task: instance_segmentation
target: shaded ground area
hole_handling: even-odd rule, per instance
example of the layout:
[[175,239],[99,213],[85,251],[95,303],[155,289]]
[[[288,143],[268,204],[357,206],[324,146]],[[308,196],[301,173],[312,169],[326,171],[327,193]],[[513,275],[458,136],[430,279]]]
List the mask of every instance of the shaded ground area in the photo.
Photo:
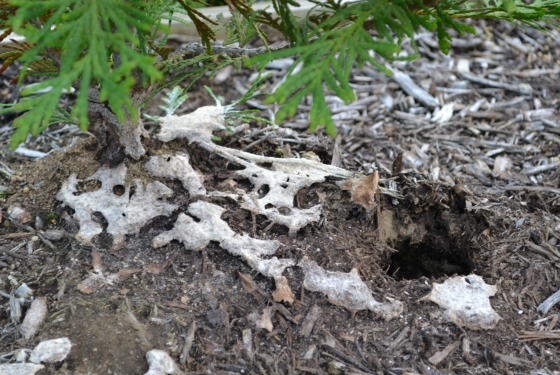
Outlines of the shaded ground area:
[[[170,200],[181,207],[170,217],[161,217],[146,225],[137,236],[129,236],[123,249],[111,252],[112,237],[101,234],[90,247],[81,245],[71,237],[78,229],[72,213],[54,199],[62,183],[72,172],[85,179],[96,170],[94,141],[82,135],[76,148],[33,162],[7,150],[8,127],[0,128],[2,167],[10,167],[15,174],[0,181],[15,195],[4,197],[0,235],[0,289],[10,294],[22,281],[48,300],[49,313],[45,325],[29,343],[21,342],[6,299],[2,297],[0,347],[1,360],[9,360],[12,350],[32,346],[44,339],[68,336],[74,345],[69,358],[61,365],[51,365],[42,373],[140,374],[146,371],[145,351],[155,348],[167,350],[187,373],[337,374],[382,373],[552,373],[560,370],[558,306],[541,316],[536,307],[559,288],[560,188],[559,35],[497,25],[478,24],[479,36],[458,40],[449,57],[436,54],[431,34],[418,37],[421,59],[398,67],[444,104],[454,103],[450,114],[441,112],[439,123],[433,109],[420,104],[391,79],[367,69],[356,70],[353,83],[358,96],[357,103],[345,106],[332,97],[331,106],[341,132],[339,146],[323,135],[305,133],[308,107],[303,103],[299,117],[278,127],[241,127],[232,134],[222,134],[222,143],[262,155],[317,157],[327,164],[338,154],[343,167],[366,173],[379,169],[385,187],[394,183],[402,198],[379,194],[376,207],[369,211],[352,201],[349,193],[330,181],[301,190],[294,201],[297,208],[322,203],[322,220],[290,236],[287,229],[241,209],[238,203],[224,198],[207,198],[228,209],[222,217],[236,232],[282,242],[277,257],[301,259],[305,256],[329,271],[348,272],[355,267],[378,301],[401,300],[405,307],[400,317],[386,322],[368,311],[352,311],[330,304],[324,295],[302,289],[303,273],[296,267],[285,270],[296,299],[291,305],[272,300],[273,283],[213,243],[201,251],[187,251],[176,241],[158,250],[151,247],[152,238],[170,227],[193,200],[177,193]],[[450,276],[476,274],[499,289],[490,302],[502,319],[494,330],[477,331],[460,328],[442,318],[442,308],[419,299]],[[234,167],[200,149],[191,150],[192,164],[206,176],[205,186],[209,190],[229,184]],[[250,78],[247,74],[223,70],[217,81],[207,80],[217,93],[234,100]],[[70,143],[75,129],[61,127],[24,146],[45,153]],[[122,274],[121,281],[86,295],[79,285],[96,267],[101,267],[106,274]],[[16,202],[33,214],[28,224],[18,226],[7,220],[7,207]],[[187,113],[213,100],[201,89],[183,109]],[[43,233],[63,229],[69,235],[50,242]],[[285,74],[285,66],[273,71],[271,85]],[[140,179],[146,178],[132,162],[127,166]],[[178,192],[180,183],[162,179],[165,184]],[[274,109],[253,101],[266,114]],[[238,180],[236,187],[248,189],[247,181]],[[83,184],[82,192],[100,188]]]

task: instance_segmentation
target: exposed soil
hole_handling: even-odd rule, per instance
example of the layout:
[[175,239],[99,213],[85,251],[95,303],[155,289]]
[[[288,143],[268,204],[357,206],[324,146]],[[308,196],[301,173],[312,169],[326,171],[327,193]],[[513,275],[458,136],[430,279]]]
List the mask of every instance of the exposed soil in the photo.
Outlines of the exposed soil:
[[[560,131],[558,68],[560,37],[535,31],[480,24],[487,34],[479,44],[468,38],[446,58],[432,52],[428,35],[420,39],[421,59],[407,65],[406,72],[447,103],[455,102],[455,114],[442,125],[429,120],[430,110],[418,104],[387,77],[356,70],[354,85],[363,107],[332,106],[340,119],[342,164],[345,168],[370,173],[372,164],[386,180],[395,182],[402,199],[378,193],[376,208],[366,211],[333,181],[302,189],[296,197],[297,208],[322,203],[322,220],[291,235],[287,229],[245,211],[233,200],[214,196],[204,198],[228,209],[222,217],[236,232],[281,242],[278,258],[310,258],[329,271],[349,272],[355,267],[377,301],[400,300],[405,310],[396,320],[384,321],[370,311],[350,311],[330,303],[323,294],[303,290],[303,272],[296,266],[285,271],[296,299],[292,305],[273,301],[274,283],[213,243],[201,251],[187,251],[176,241],[160,249],[151,248],[151,240],[162,231],[171,229],[180,212],[185,212],[193,198],[177,192],[169,201],[180,206],[171,217],[156,217],[118,251],[111,251],[112,237],[102,233],[87,247],[72,238],[78,229],[71,211],[55,199],[62,182],[73,172],[83,179],[96,172],[95,141],[83,134],[75,147],[30,163],[7,149],[6,137],[0,152],[5,163],[15,172],[10,180],[0,180],[14,195],[3,198],[0,238],[0,290],[10,293],[23,282],[48,301],[49,314],[43,327],[30,342],[23,342],[10,315],[8,299],[0,299],[0,363],[10,360],[13,350],[33,347],[45,338],[68,337],[74,346],[63,364],[48,365],[40,374],[143,374],[148,368],[144,353],[155,348],[166,350],[187,374],[279,374],[530,373],[560,372],[559,306],[542,316],[535,308],[560,287],[560,217],[559,181]],[[499,290],[489,301],[502,319],[493,330],[466,330],[446,320],[437,304],[419,300],[450,276],[476,274]],[[297,120],[266,133],[254,127],[231,135],[223,134],[221,143],[266,155],[311,153],[330,164],[335,142],[321,134],[308,135]],[[178,142],[168,147],[189,150],[194,167],[206,175],[205,186],[209,191],[222,189],[235,167],[216,156]],[[530,84],[534,91],[529,95],[471,83],[448,66],[468,58],[475,74],[501,82]],[[103,273],[127,275],[122,281],[87,294],[78,286],[93,270],[96,254],[100,254]],[[237,97],[236,85],[247,82],[249,74],[232,72],[223,83],[207,80],[217,93],[231,100]],[[48,144],[67,145],[71,136],[43,136],[28,143],[26,147],[49,152]],[[7,207],[17,203],[32,214],[32,221],[23,226],[7,219]],[[204,90],[193,92],[186,112],[213,101]],[[41,232],[62,228],[69,235],[57,241],[44,241]],[[255,317],[271,312],[272,331],[255,327]],[[149,178],[137,163],[127,161],[131,177]],[[502,173],[495,167],[499,156],[507,157],[512,166]],[[176,192],[181,191],[180,182],[160,179]],[[81,192],[99,189],[98,184],[82,185]],[[551,109],[547,117],[530,111]],[[238,187],[248,189],[247,181],[236,181]],[[391,96],[391,107],[382,103]],[[404,159],[399,169],[398,154]]]

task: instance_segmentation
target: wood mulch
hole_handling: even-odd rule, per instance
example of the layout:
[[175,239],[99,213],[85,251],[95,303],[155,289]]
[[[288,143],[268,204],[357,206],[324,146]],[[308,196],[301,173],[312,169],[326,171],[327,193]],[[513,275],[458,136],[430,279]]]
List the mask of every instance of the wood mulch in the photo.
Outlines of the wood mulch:
[[[16,151],[8,150],[11,117],[0,117],[0,196],[3,200],[0,233],[0,290],[9,295],[22,281],[49,300],[49,317],[37,340],[26,345],[18,341],[17,326],[10,317],[9,299],[0,297],[0,362],[11,360],[14,350],[32,346],[42,339],[68,335],[75,345],[73,355],[61,368],[49,367],[48,373],[144,373],[147,368],[143,357],[147,349],[157,346],[168,351],[187,373],[346,374],[530,373],[543,374],[560,373],[560,304],[560,272],[560,31],[544,32],[508,24],[477,22],[477,35],[457,37],[448,56],[440,54],[432,33],[419,34],[416,39],[420,55],[416,61],[392,63],[397,74],[392,78],[366,67],[355,69],[351,83],[358,99],[347,105],[334,96],[327,99],[340,133],[335,141],[321,133],[307,133],[310,102],[301,103],[297,117],[279,125],[241,124],[224,141],[250,152],[271,155],[281,153],[315,158],[366,174],[379,169],[383,187],[398,190],[405,198],[381,197],[381,210],[394,212],[402,226],[421,223],[440,238],[423,241],[424,247],[415,247],[423,256],[410,253],[411,240],[379,245],[378,223],[341,193],[326,189],[330,197],[322,227],[306,228],[293,238],[280,228],[272,228],[232,207],[231,216],[238,228],[281,240],[290,256],[306,253],[331,270],[348,272],[356,266],[377,299],[396,298],[406,303],[405,313],[398,319],[384,323],[368,312],[350,312],[330,304],[322,294],[305,292],[293,284],[298,300],[291,306],[270,301],[272,283],[214,245],[203,252],[186,254],[175,244],[165,253],[148,250],[150,236],[158,230],[169,229],[170,221],[154,222],[120,254],[103,253],[104,266],[112,272],[128,269],[143,269],[123,283],[96,296],[82,296],[74,287],[92,270],[91,250],[66,237],[53,242],[41,234],[49,230],[73,231],[61,218],[65,210],[53,203],[52,191],[58,188],[46,186],[50,199],[28,193],[54,167],[44,158],[40,172],[28,161],[73,144],[83,136],[74,126],[59,126],[29,141]],[[418,300],[430,291],[432,282],[440,283],[454,274],[478,274],[499,290],[489,301],[502,319],[494,330],[478,331],[460,328],[442,318],[439,306]],[[205,82],[228,101],[237,99],[256,75],[227,68]],[[6,190],[16,194],[9,199],[35,209],[44,223],[21,227],[8,224]],[[269,90],[285,76],[293,61],[285,59],[270,66]],[[181,111],[188,112],[214,101],[200,86]],[[255,314],[272,314],[273,331],[254,328]],[[248,106],[262,110],[261,115],[273,119],[276,108],[255,98]],[[3,103],[13,99],[18,91],[6,85],[9,75],[1,78]],[[427,264],[450,253],[454,255],[433,267]],[[211,174],[211,162],[201,161],[200,168]],[[111,239],[103,238],[94,246],[100,250]],[[462,233],[469,233],[466,246],[458,240]],[[444,252],[433,248],[444,238]],[[57,164],[66,165],[63,157],[57,156]],[[311,192],[300,195],[304,204]],[[302,281],[295,270],[293,278]]]

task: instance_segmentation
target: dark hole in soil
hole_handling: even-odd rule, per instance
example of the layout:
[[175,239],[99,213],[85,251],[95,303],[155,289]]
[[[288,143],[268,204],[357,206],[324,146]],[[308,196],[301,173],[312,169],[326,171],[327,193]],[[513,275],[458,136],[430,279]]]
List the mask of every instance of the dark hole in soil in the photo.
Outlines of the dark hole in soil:
[[262,185],[260,189],[258,191],[259,198],[262,198],[268,194],[270,190],[270,187],[266,184],[264,185]]
[[398,250],[390,255],[388,267],[388,274],[400,280],[405,279],[416,279],[421,277],[438,278],[456,275],[468,275],[475,271],[475,266],[477,262],[476,256],[479,252],[480,246],[477,241],[478,236],[487,225],[485,219],[476,213],[465,210],[465,197],[451,188],[439,186],[420,185],[410,188],[403,204],[397,207],[386,205],[381,212],[378,220],[380,232],[384,235],[391,247]]
[[279,207],[278,210],[280,214],[285,215],[290,215],[291,213],[291,209],[287,207]]
[[97,222],[102,226],[104,232],[106,230],[108,226],[108,222],[101,212],[95,211],[92,215]]
[[122,185],[115,185],[112,190],[113,190],[113,193],[118,196],[122,196],[125,192],[125,187]]
[[197,223],[201,222],[201,219],[193,215],[187,214],[193,221]]
[[226,165],[226,169],[229,171],[243,170],[246,168],[243,166],[235,163],[229,162]]
[[449,238],[443,236],[428,235],[421,243],[411,244],[409,240],[402,243],[397,247],[398,251],[391,256],[389,274],[398,279],[416,279],[424,276],[430,278],[436,278],[454,275],[467,275],[471,273],[474,267],[472,259],[470,257],[468,249],[455,246],[451,243]]
[[270,169],[272,167],[272,163],[270,162],[264,162],[260,163],[255,163],[259,166],[266,169]]

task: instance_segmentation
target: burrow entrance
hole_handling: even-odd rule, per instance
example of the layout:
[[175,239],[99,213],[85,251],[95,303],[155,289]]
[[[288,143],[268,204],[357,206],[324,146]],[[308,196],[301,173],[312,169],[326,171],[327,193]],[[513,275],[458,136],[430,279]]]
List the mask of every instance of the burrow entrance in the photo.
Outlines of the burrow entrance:
[[384,204],[378,222],[382,237],[389,246],[396,250],[390,257],[387,269],[389,275],[399,280],[406,279],[417,279],[423,276],[430,278],[437,278],[455,275],[467,275],[475,271],[480,247],[475,240],[487,226],[486,221],[474,213],[466,210],[467,199],[461,190],[439,185],[417,184],[409,187],[403,202],[397,206],[390,204]]

